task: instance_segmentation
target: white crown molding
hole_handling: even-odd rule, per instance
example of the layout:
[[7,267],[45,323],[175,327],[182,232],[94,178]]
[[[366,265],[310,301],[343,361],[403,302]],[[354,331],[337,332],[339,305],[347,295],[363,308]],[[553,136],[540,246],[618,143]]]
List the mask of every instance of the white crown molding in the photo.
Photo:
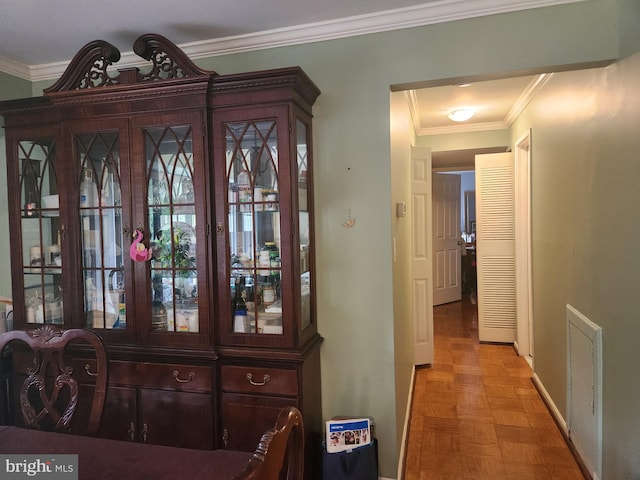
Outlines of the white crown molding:
[[411,90],[406,91],[407,102],[414,130],[414,134],[418,134],[421,128],[420,123],[420,105],[417,96],[416,90]]
[[540,90],[542,87],[552,75],[550,72],[545,74],[537,75],[522,93],[505,117],[504,122],[507,127],[510,127],[513,122]]
[[13,60],[6,57],[0,56],[0,71],[11,75],[20,78],[27,80],[31,80],[31,72],[29,66]]
[[[580,2],[584,0],[437,0],[425,4],[369,14],[254,33],[179,45],[190,58],[195,59],[300,44],[323,41],[427,25],[496,14],[563,4]],[[69,61],[37,65],[22,65],[0,56],[0,70],[30,81],[38,81],[56,79],[63,73]],[[136,66],[146,64],[132,53],[123,54],[118,66]]]

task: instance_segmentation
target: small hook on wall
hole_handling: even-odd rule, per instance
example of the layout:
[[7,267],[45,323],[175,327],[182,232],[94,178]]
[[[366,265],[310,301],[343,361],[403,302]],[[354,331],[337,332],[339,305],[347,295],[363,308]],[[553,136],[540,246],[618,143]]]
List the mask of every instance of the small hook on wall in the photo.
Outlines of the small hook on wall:
[[347,219],[343,224],[342,222],[342,226],[346,228],[350,228],[354,227],[355,223],[356,223],[356,219],[351,216],[351,211],[352,210],[348,209],[348,215]]

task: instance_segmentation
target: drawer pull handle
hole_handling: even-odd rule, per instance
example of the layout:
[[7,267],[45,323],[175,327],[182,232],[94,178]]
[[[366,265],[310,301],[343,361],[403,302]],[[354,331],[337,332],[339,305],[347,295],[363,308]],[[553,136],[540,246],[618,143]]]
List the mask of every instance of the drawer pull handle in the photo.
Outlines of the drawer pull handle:
[[84,365],[84,368],[87,374],[87,375],[92,376],[98,376],[98,373],[93,373],[89,364],[88,363]]
[[266,374],[263,377],[263,381],[261,382],[254,382],[252,373],[248,373],[246,374],[246,378],[252,386],[263,386],[271,380],[270,375]]
[[180,374],[178,370],[173,370],[173,375],[176,381],[180,383],[188,383],[192,381],[195,377],[196,374],[194,372],[190,372],[188,379],[180,378]]
[[148,439],[148,435],[149,431],[148,426],[146,422],[144,422],[143,425],[142,432],[141,430],[142,441],[143,443],[147,443]]

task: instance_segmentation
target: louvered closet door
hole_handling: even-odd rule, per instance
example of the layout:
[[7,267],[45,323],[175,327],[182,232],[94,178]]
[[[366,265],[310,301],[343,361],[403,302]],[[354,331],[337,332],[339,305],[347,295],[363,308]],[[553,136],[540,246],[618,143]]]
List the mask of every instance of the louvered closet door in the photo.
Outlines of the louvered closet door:
[[512,153],[476,155],[476,233],[478,292],[479,341],[513,343],[516,337],[515,253],[514,167]]

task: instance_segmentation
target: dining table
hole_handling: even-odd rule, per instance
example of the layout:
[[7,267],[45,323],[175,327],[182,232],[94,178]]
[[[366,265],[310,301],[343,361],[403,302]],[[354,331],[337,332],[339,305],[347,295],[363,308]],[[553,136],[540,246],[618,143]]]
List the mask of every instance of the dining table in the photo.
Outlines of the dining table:
[[75,435],[71,434],[48,432],[12,426],[0,426],[0,478],[29,478],[38,479],[38,474],[31,476],[10,476],[6,470],[19,468],[15,464],[20,464],[22,457],[33,459],[34,454],[43,462],[55,460],[56,455],[77,455],[77,477],[72,473],[49,478],[88,480],[231,480],[246,467],[252,453],[221,449],[213,450],[200,450]]

